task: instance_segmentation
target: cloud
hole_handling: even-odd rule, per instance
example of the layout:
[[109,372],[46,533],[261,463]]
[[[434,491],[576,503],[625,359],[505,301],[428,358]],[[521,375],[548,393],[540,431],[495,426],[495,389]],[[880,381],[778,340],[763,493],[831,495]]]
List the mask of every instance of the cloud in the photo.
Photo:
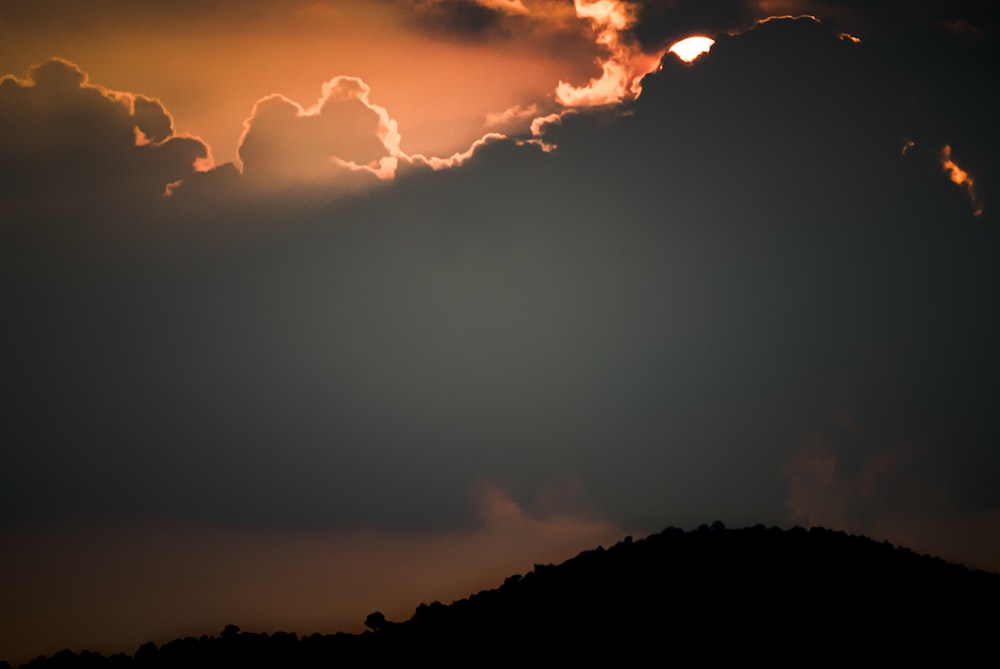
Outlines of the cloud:
[[524,107],[520,104],[512,106],[501,112],[490,113],[486,116],[484,124],[486,128],[502,127],[517,121],[533,118],[538,114],[539,109],[537,103],[532,103]]
[[531,134],[536,137],[540,137],[544,135],[546,126],[554,124],[559,124],[566,113],[553,113],[548,115],[536,118],[532,120],[530,127]]
[[952,159],[952,153],[950,145],[946,145],[941,149],[940,158],[942,168],[952,182],[964,188],[968,195],[972,205],[972,211],[974,216],[981,216],[984,210],[982,202],[977,197],[974,179]]
[[[799,443],[831,405],[845,402],[862,426],[879,414],[886,445],[826,446],[797,475],[820,490],[881,504],[883,488],[911,465],[955,499],[956,514],[974,518],[998,506],[995,406],[990,388],[997,375],[995,303],[997,226],[973,225],[965,195],[943,176],[938,156],[900,155],[900,138],[940,147],[933,130],[950,133],[979,91],[979,78],[956,78],[946,93],[912,85],[907,64],[873,38],[854,45],[825,22],[774,20],[734,36],[721,36],[706,62],[688,68],[672,58],[643,80],[643,94],[623,107],[563,113],[539,129],[551,152],[498,137],[444,160],[405,155],[360,80],[335,79],[312,108],[278,97],[261,102],[248,128],[245,176],[230,165],[189,175],[172,196],[122,210],[136,227],[161,220],[165,240],[178,228],[198,230],[215,242],[140,249],[127,245],[109,250],[114,262],[80,263],[78,247],[53,233],[27,263],[5,244],[0,268],[6,313],[3,442],[30,445],[5,452],[0,499],[9,526],[78,516],[160,518],[257,528],[375,527],[389,534],[465,532],[480,522],[465,505],[469,483],[486,479],[516,493],[562,477],[581,480],[592,504],[617,525],[648,529],[720,518],[731,524],[786,521],[786,445]],[[339,199],[306,199],[296,189],[256,192],[247,185],[298,173],[303,165],[355,171],[380,187]],[[93,99],[114,111],[121,144],[137,151],[136,127],[153,138],[165,131],[157,106],[141,102],[139,117],[102,94]],[[990,184],[990,124],[977,123],[985,145],[952,144],[977,186]],[[866,519],[864,508],[803,496],[796,507],[811,518]],[[902,458],[888,471],[863,462],[915,439],[934,462]],[[502,496],[488,505],[498,523],[532,527]],[[54,221],[66,227],[102,222],[105,212],[73,212]],[[375,182],[374,170],[396,157],[396,179]],[[74,139],[88,126],[76,115],[61,130]],[[11,81],[2,93],[38,93]],[[343,127],[358,127],[360,135],[340,140]],[[48,73],[79,81],[72,68]],[[55,90],[89,90],[69,80]]]
[[[531,0],[526,3],[522,0],[421,0],[417,2],[400,3],[400,11],[413,17],[422,29],[438,36],[465,41],[491,39],[503,41],[521,40],[525,35],[541,39],[543,51],[564,47],[574,42],[581,32],[574,6],[563,0]],[[538,47],[529,41],[521,43],[530,48]]]
[[371,176],[385,181],[395,178],[400,165],[429,167],[434,170],[456,167],[467,160],[481,147],[505,136],[489,131],[463,151],[444,157],[409,154],[401,149],[401,137],[397,122],[390,117],[388,110],[369,101],[370,87],[359,78],[340,76],[324,83],[322,97],[308,109],[278,94],[268,96],[257,102],[251,115],[245,122],[245,130],[240,143],[239,154],[243,162],[243,174],[255,189],[279,189],[311,185],[325,190],[326,197],[336,196],[343,187],[353,190],[377,185]]
[[829,19],[855,33],[897,33],[907,31],[962,31],[980,38],[996,34],[1000,24],[1000,14],[995,5],[987,0],[933,0],[918,3],[897,0],[875,3],[852,0],[764,0],[758,3],[760,12],[769,15],[809,13],[823,19]]
[[319,13],[341,5],[357,4],[357,0],[289,0],[279,8],[268,2],[253,0],[235,3],[230,0],[180,0],[166,7],[144,0],[97,0],[84,6],[69,0],[40,0],[30,5],[5,5],[0,8],[0,22],[21,29],[30,29],[42,26],[51,30],[85,33],[111,26],[116,28],[133,27],[137,24],[183,25],[190,26],[192,22],[221,19],[237,25],[247,22],[279,20],[311,11]]
[[871,34],[922,34],[922,39],[934,33],[961,33],[979,39],[986,39],[1000,30],[1000,13],[993,4],[983,0],[963,0],[956,2],[937,0],[916,3],[899,0],[875,3],[852,0],[682,0],[670,2],[643,0],[628,0],[636,19],[627,33],[647,52],[652,52],[690,35],[699,34],[715,37],[724,34],[736,34],[752,28],[756,23],[774,17],[787,18],[809,16],[848,31],[843,33],[846,39],[859,39]]
[[[717,42],[707,67],[687,68],[671,59],[644,80],[644,94],[624,110],[579,112],[548,122],[541,137],[561,147],[550,153],[495,136],[449,158],[410,156],[397,149],[388,111],[379,111],[359,79],[333,79],[311,108],[277,97],[262,101],[248,124],[244,175],[227,166],[191,176],[163,203],[164,230],[196,230],[213,241],[190,258],[169,255],[152,262],[129,246],[116,262],[71,278],[59,264],[13,297],[9,350],[41,351],[10,363],[8,381],[22,413],[5,427],[12,441],[31,438],[36,445],[4,470],[9,507],[43,515],[64,513],[71,497],[96,515],[126,506],[165,516],[192,514],[219,522],[337,524],[360,518],[376,526],[456,525],[454,495],[471,477],[518,481],[571,468],[610,512],[628,524],[662,523],[663,508],[707,509],[727,491],[780,485],[780,439],[762,443],[753,434],[798,434],[797,415],[807,415],[834,390],[866,398],[943,390],[971,400],[996,326],[976,305],[994,283],[986,245],[967,236],[968,208],[934,162],[928,168],[899,156],[909,99],[869,60],[880,53],[839,39],[836,30],[812,21],[774,21]],[[303,199],[299,192],[250,188],[313,168],[342,174],[349,159],[376,188],[344,200]],[[157,474],[138,490],[110,466],[93,475],[101,496],[83,495],[76,457],[49,457],[73,443],[96,444],[92,461],[120,463],[129,472],[144,459]],[[907,383],[896,367],[926,367],[929,358],[979,351],[977,365],[944,364]],[[396,179],[376,182],[373,172],[395,157]],[[749,523],[784,506],[773,501],[753,508]],[[970,401],[968,422],[987,432],[979,406]],[[154,136],[160,114],[147,104],[143,122]],[[132,210],[136,227],[154,218],[147,207]],[[24,285],[25,277],[5,264],[8,286]],[[257,237],[233,243],[226,233],[253,229]],[[136,121],[133,117],[121,132],[134,149]],[[701,478],[714,482],[697,491],[689,482]],[[358,128],[359,136],[340,139],[343,128]],[[401,495],[421,503],[390,504]]]
[[136,128],[142,135],[142,144],[159,143],[173,135],[172,119],[160,102],[140,95],[135,95],[133,99],[133,112],[136,122]]
[[244,125],[245,129],[239,145],[239,155],[243,163],[243,175],[267,187],[279,187],[293,183],[327,182],[332,186],[337,180],[363,169],[388,179],[394,174],[400,139],[396,122],[390,118],[386,109],[369,102],[370,88],[360,78],[339,76],[323,84],[321,97],[312,107],[304,108],[281,95],[270,95],[258,101]]
[[459,0],[424,0],[419,2],[407,4],[408,10],[412,12],[420,25],[438,36],[460,40],[480,39],[485,36],[508,35],[508,22],[511,17],[524,16],[527,12],[518,0],[507,2],[500,0],[495,1]]
[[865,457],[858,471],[852,476],[845,476],[838,465],[837,455],[826,445],[826,441],[821,434],[815,434],[787,462],[783,471],[789,483],[788,509],[790,522],[807,526],[820,526],[837,529],[849,529],[862,533],[870,533],[872,529],[870,515],[873,511],[885,511],[887,500],[882,497],[890,487],[885,481],[914,457],[904,449],[882,452]]
[[637,41],[641,48],[648,53],[662,50],[679,40],[694,35],[705,35],[713,38],[719,35],[740,32],[751,27],[761,15],[757,2],[746,0],[682,0],[671,2],[658,2],[654,0],[636,0],[629,3],[634,9],[635,20],[629,28],[629,37]]
[[[718,38],[709,57],[690,68],[670,57],[642,79],[642,94],[618,106],[556,110],[540,101],[530,137],[490,135],[447,158],[409,155],[392,117],[363,80],[343,77],[329,81],[313,106],[275,95],[262,100],[248,121],[242,174],[231,164],[196,172],[205,145],[175,135],[163,103],[89,85],[80,69],[59,61],[0,84],[4,206],[21,209],[0,222],[0,292],[4,313],[1,443],[0,523],[11,540],[0,561],[34,569],[5,590],[43,605],[12,605],[0,633],[28,639],[27,625],[93,637],[80,620],[122,631],[121,643],[209,632],[230,621],[251,628],[337,629],[386,606],[360,589],[386,587],[403,617],[418,601],[464,594],[535,561],[557,558],[620,528],[801,522],[837,525],[989,566],[995,565],[999,505],[996,403],[1000,226],[975,224],[966,191],[949,181],[936,148],[948,145],[956,169],[973,176],[987,224],[998,171],[990,46],[969,35],[869,36],[854,44],[830,21],[780,19]],[[104,256],[91,259],[68,231],[115,224],[159,231],[154,244],[99,240]],[[374,187],[330,198],[350,177]],[[165,603],[136,613],[135,596]],[[262,612],[248,622],[231,617],[232,610]],[[326,197],[302,198],[302,180]],[[614,38],[637,49],[627,28]],[[62,526],[69,530],[33,533],[25,528]],[[352,608],[335,619],[329,602]]]
[[601,71],[600,77],[591,78],[587,84],[577,86],[560,80],[555,92],[556,100],[565,107],[587,107],[616,104],[636,96],[641,92],[641,78],[655,69],[663,55],[663,50],[650,54],[642,51],[631,44],[623,34],[636,23],[633,9],[628,3],[617,0],[575,0],[574,5],[579,18],[588,20],[594,28],[596,43],[608,52],[606,56],[598,61]]
[[0,80],[0,173],[4,175],[0,193],[9,220],[44,212],[69,215],[79,207],[140,202],[161,199],[168,185],[191,175],[210,158],[208,147],[196,138],[174,135],[170,116],[159,101],[126,92],[119,92],[89,84],[85,73],[69,61],[53,59],[32,68],[24,80],[8,76]]
[[865,455],[853,472],[845,465],[837,447],[843,443],[817,432],[790,456],[783,469],[788,482],[788,522],[808,527],[821,526],[865,535],[968,564],[973,567],[995,571],[1000,565],[1000,540],[995,539],[1000,522],[1000,506],[975,509],[962,508],[942,483],[929,475],[927,457],[912,445],[896,447],[884,445],[887,450],[876,450]]
[[498,133],[487,133],[481,138],[475,141],[467,150],[455,153],[450,156],[442,158],[433,156],[428,157],[421,154],[407,155],[403,154],[400,156],[412,165],[425,165],[435,170],[457,167],[469,159],[482,147],[496,141],[506,139],[505,135]]
[[[7,103],[0,121],[5,142],[0,165],[9,174],[4,193],[8,208],[32,208],[32,215],[50,218],[87,202],[94,206],[137,198],[161,199],[166,195],[180,194],[187,204],[198,198],[219,202],[217,196],[258,199],[266,193],[288,188],[308,188],[325,199],[376,186],[379,180],[394,178],[399,163],[442,169],[462,164],[480,147],[503,136],[488,132],[464,150],[445,157],[406,154],[400,147],[401,139],[397,123],[386,109],[370,101],[370,87],[357,77],[338,76],[324,83],[319,100],[307,108],[277,93],[258,100],[245,122],[238,151],[243,166],[240,175],[223,165],[210,177],[201,175],[213,166],[209,148],[197,138],[174,135],[173,119],[158,99],[114,91],[87,83],[87,75],[76,65],[58,58],[32,69],[27,80],[5,77],[0,92]],[[49,201],[49,208],[38,206],[44,191],[59,191],[64,197]]]

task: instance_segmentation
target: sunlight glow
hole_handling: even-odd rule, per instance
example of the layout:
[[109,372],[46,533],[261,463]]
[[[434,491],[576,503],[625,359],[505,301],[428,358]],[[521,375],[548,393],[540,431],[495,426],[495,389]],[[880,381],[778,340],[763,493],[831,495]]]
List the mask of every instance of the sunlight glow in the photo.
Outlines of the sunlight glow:
[[715,41],[707,36],[691,36],[675,43],[667,50],[674,54],[680,59],[685,62],[690,63],[703,54],[709,52]]

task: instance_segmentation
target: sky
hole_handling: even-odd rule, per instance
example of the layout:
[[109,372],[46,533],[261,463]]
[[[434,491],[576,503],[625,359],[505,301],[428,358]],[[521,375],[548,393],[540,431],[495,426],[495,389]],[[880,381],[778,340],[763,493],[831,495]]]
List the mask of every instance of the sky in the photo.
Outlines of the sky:
[[[0,444],[0,659],[18,662],[65,648],[132,652],[142,643],[217,632],[231,622],[251,631],[356,632],[370,611],[406,619],[420,602],[449,601],[582,550],[674,526],[821,525],[896,543],[1000,572],[1000,364],[997,57],[1000,11],[988,2],[805,0],[510,0],[151,2],[0,2],[0,301],[3,310]],[[710,50],[687,63],[668,49],[692,34],[715,40]]]

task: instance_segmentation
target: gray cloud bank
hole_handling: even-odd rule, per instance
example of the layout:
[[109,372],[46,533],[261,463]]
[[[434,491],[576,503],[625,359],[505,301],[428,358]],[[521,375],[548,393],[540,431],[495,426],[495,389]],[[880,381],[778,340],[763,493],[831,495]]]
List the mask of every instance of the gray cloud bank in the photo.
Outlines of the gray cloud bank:
[[[395,180],[331,201],[316,184],[265,194],[231,166],[193,174],[205,147],[195,139],[173,137],[163,105],[137,96],[131,106],[83,83],[78,69],[55,63],[37,69],[32,87],[7,78],[0,87],[0,171],[3,175],[0,271],[5,319],[0,523],[11,526],[55,519],[171,517],[237,524],[417,528],[461,527],[478,522],[467,496],[478,481],[494,481],[530,510],[532,496],[556,480],[580,480],[591,507],[623,526],[651,529],[719,517],[732,524],[832,517],[881,533],[926,488],[954,518],[990,517],[1000,505],[996,382],[1000,378],[996,201],[996,98],[989,86],[996,44],[945,33],[912,68],[886,44],[845,40],[824,23],[776,20],[717,43],[709,56],[688,67],[670,56],[628,107],[565,117],[546,131],[557,152],[501,140],[482,147],[460,167],[436,172],[418,163],[404,167]],[[832,496],[884,454],[909,454],[832,516],[817,495],[795,494],[818,476]],[[944,145],[975,181],[985,213],[973,217],[967,191],[948,180],[939,159]],[[359,162],[382,157],[382,144],[358,143]],[[995,545],[967,558],[1000,565]],[[368,108],[355,104],[351,123],[375,123]],[[295,126],[296,147],[310,147],[309,128]]]

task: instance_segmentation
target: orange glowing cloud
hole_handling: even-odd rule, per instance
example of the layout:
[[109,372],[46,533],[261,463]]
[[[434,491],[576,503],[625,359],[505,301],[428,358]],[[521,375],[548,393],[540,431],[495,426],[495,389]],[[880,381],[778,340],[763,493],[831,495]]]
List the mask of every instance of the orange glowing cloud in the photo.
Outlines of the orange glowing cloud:
[[[246,165],[243,173],[252,176],[259,171],[268,173],[267,183],[273,186],[291,182],[320,183],[339,174],[366,172],[383,180],[394,178],[400,163],[443,169],[464,163],[480,147],[505,135],[491,131],[474,139],[464,148],[445,156],[403,151],[398,125],[385,108],[374,104],[368,99],[372,89],[358,77],[336,77],[325,84],[319,101],[307,109],[281,95],[270,95],[258,101],[240,139],[239,157]],[[578,87],[560,79],[554,95],[564,111],[546,115],[538,103],[517,104],[485,116],[486,129],[509,129],[532,118],[529,128],[533,138],[523,142],[540,144],[546,152],[556,147],[541,140],[543,126],[556,122],[568,109],[615,104],[639,96],[641,77],[656,70],[664,52],[647,54],[624,35],[635,24],[635,8],[623,0],[575,0],[574,9],[577,20],[585,20],[592,25],[594,43],[608,54],[598,62],[603,74]],[[548,5],[533,6],[531,13],[520,0],[481,0],[478,4],[509,14],[530,14],[537,9],[543,22],[560,22]],[[353,109],[346,123],[347,108]]]
[[552,124],[558,124],[567,112],[560,113],[554,113],[544,116],[535,118],[532,122],[530,128],[532,136],[541,137],[544,133],[545,126]]
[[448,157],[429,157],[419,154],[410,155],[400,152],[398,157],[416,165],[425,165],[435,170],[445,169],[458,166],[473,156],[478,149],[494,141],[507,138],[504,134],[491,132],[486,134],[481,138],[477,140],[466,150],[462,152],[457,152]]
[[877,454],[865,461],[859,474],[852,478],[842,476],[838,468],[838,457],[828,446],[823,435],[815,433],[785,465],[783,472],[789,483],[789,492],[787,504],[790,522],[807,526],[817,526],[847,528],[857,526],[857,519],[878,495],[884,478],[905,463],[913,455],[905,449]]
[[[357,76],[366,82],[405,132],[406,151],[441,156],[463,151],[482,135],[485,114],[546,99],[558,80],[585,81],[597,49],[570,3],[553,0],[479,0],[478,5],[497,15],[498,29],[482,38],[454,39],[449,25],[432,29],[418,17],[420,6],[438,3],[434,0],[409,3],[356,0],[293,0],[287,3],[239,2],[186,3],[162,12],[145,12],[135,3],[118,2],[98,12],[68,3],[57,13],[29,3],[15,13],[36,17],[23,23],[0,20],[0,36],[7,72],[19,73],[57,53],[71,57],[111,89],[139,91],[166,102],[174,118],[177,134],[193,133],[211,145],[218,163],[236,161],[243,121],[256,100],[275,91],[308,107],[316,98],[317,85],[337,75]],[[471,5],[474,0],[448,1],[447,5]]]
[[529,10],[525,6],[521,0],[476,0],[478,5],[513,15],[524,15],[529,14]]
[[343,76],[333,78],[323,85],[321,98],[308,109],[279,94],[272,94],[261,99],[255,104],[250,117],[245,121],[239,149],[245,176],[262,178],[272,185],[290,182],[306,182],[331,178],[342,168],[363,168],[384,179],[394,175],[400,138],[396,122],[389,117],[387,110],[369,101],[370,88],[360,78]]
[[[276,188],[292,184],[343,185],[353,188],[371,186],[374,182],[358,178],[366,175],[383,181],[394,179],[401,163],[426,166],[436,170],[458,166],[468,159],[481,147],[506,135],[490,131],[473,141],[468,148],[445,157],[410,154],[401,149],[401,136],[397,123],[385,108],[370,101],[371,88],[358,77],[338,76],[324,83],[319,101],[307,108],[279,94],[268,95],[256,103],[250,116],[245,122],[239,150],[243,165],[243,174],[265,187]],[[501,120],[534,113],[534,108],[509,110],[500,115]]]
[[580,86],[559,80],[555,94],[558,102],[567,107],[589,107],[615,104],[638,96],[641,91],[641,78],[657,69],[663,53],[646,54],[623,38],[623,33],[636,22],[632,6],[618,0],[575,0],[574,5],[578,17],[590,21],[596,33],[594,42],[607,51],[607,57],[598,61],[601,68],[601,75]]
[[872,454],[863,461],[859,470],[852,475],[845,473],[836,452],[825,435],[818,433],[807,439],[785,464],[783,473],[789,484],[787,502],[788,522],[805,526],[834,527],[936,554],[980,568],[993,569],[1000,559],[1000,536],[996,532],[1000,519],[1000,509],[995,508],[972,512],[960,509],[948,491],[939,487],[927,486],[907,476],[907,469],[921,458],[916,446],[908,445]]
[[803,20],[801,19],[810,20],[820,24],[820,19],[814,15],[808,14],[783,14],[779,15],[769,15],[756,21],[758,25],[767,23],[771,21],[792,20]]
[[952,159],[952,150],[950,145],[945,145],[941,150],[939,157],[941,162],[942,168],[952,182],[964,188],[969,196],[972,204],[974,216],[979,216],[983,213],[984,209],[982,202],[978,199],[975,187],[975,182],[973,178]]

